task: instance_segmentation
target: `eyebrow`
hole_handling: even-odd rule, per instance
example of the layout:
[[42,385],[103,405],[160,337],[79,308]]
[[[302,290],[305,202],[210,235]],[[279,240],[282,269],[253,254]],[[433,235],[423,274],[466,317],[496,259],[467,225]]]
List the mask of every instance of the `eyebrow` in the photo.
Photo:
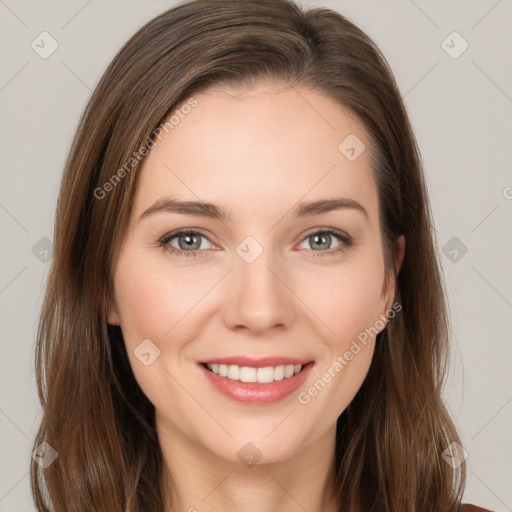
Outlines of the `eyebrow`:
[[[221,220],[230,218],[229,214],[222,208],[214,204],[198,201],[181,201],[171,198],[163,198],[158,200],[141,214],[140,219],[159,213],[173,213],[204,217]],[[349,198],[332,198],[300,203],[293,209],[292,214],[295,217],[304,217],[327,213],[331,211],[343,209],[354,209],[363,213],[367,220],[369,220],[369,216],[366,210],[361,204],[354,200]]]

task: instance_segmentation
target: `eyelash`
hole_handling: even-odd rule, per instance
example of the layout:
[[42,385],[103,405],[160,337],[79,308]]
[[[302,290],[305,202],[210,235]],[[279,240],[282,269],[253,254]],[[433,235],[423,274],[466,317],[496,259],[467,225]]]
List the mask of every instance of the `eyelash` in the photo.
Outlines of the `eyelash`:
[[[337,255],[353,245],[354,242],[352,237],[332,228],[324,228],[319,230],[308,233],[301,241],[301,243],[308,238],[314,235],[327,233],[336,236],[341,243],[338,248],[326,251],[313,251],[312,257],[325,257]],[[167,252],[178,255],[180,257],[197,257],[199,252],[204,252],[204,250],[184,251],[169,245],[169,243],[172,239],[182,235],[199,235],[209,240],[207,236],[199,231],[191,229],[183,229],[164,235],[158,242],[158,246]]]

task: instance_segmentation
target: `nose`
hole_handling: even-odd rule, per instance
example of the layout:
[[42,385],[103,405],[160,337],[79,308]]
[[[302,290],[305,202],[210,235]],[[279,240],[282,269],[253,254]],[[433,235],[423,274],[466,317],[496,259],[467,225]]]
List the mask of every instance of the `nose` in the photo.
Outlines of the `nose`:
[[224,302],[223,315],[223,320],[227,328],[241,331],[245,330],[255,335],[264,335],[272,330],[288,328],[292,325],[296,312],[293,291],[289,288],[286,269],[275,260],[271,258],[271,250],[265,250],[254,262],[249,263],[242,258],[237,256],[234,261],[234,267],[224,285],[228,300]]

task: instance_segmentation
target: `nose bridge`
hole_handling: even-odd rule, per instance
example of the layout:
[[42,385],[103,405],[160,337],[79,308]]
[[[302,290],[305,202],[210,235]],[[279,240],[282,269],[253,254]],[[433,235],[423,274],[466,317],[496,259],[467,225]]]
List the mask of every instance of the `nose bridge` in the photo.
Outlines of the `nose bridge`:
[[274,256],[276,252],[270,247],[266,247],[253,237],[248,236],[237,246],[234,261],[234,267],[229,284],[230,290],[230,299],[226,305],[225,314],[225,320],[228,326],[232,328],[244,326],[251,331],[261,333],[275,326],[285,327],[291,323],[293,315],[293,296],[284,283],[286,279],[286,275],[281,275],[283,266]]

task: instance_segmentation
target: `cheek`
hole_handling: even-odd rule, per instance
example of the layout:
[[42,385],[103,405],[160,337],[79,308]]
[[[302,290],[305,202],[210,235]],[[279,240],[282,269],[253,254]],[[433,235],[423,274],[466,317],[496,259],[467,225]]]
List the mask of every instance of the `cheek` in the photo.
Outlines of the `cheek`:
[[133,349],[144,339],[148,338],[154,341],[161,349],[177,351],[181,348],[180,338],[186,339],[182,334],[184,330],[191,328],[190,323],[201,313],[202,300],[209,289],[213,287],[223,273],[205,266],[200,269],[193,264],[189,267],[175,268],[163,257],[154,253],[134,252],[127,254],[118,261],[115,277],[116,297],[127,347]]
[[[205,266],[194,264],[174,270],[164,258],[142,252],[127,255],[118,261],[115,277],[116,297],[123,327],[128,334],[133,333],[128,339],[132,344],[139,343],[145,338],[160,340],[167,338],[170,332],[185,316],[197,314],[202,308],[198,303],[223,274],[223,270],[211,265]],[[317,317],[326,328],[325,334],[329,339],[329,331],[335,340],[345,340],[375,323],[382,309],[383,262],[374,256],[375,251],[365,251],[339,265],[310,264],[297,266],[292,273],[286,277],[301,300],[297,304],[297,308],[302,308],[301,301],[306,308],[303,315]],[[294,300],[291,296],[282,300]]]
[[[322,320],[329,330],[322,328],[324,350],[311,380],[311,386],[304,389],[298,398],[300,404],[312,404],[316,414],[319,429],[328,428],[347,407],[359,390],[367,375],[374,352],[375,337],[385,325],[380,316],[383,302],[381,296],[383,277],[383,270],[374,259],[371,265],[359,264],[348,265],[330,274],[323,287],[316,286],[309,296],[311,308]],[[310,286],[316,280],[312,279]]]
[[[117,301],[126,348],[135,378],[145,394],[156,407],[165,408],[167,404],[175,402],[180,395],[179,386],[175,384],[168,371],[174,372],[172,366],[186,342],[187,337],[183,335],[183,326],[188,318],[187,314],[205,291],[191,276],[192,272],[176,271],[144,252],[133,251],[124,255],[118,260],[114,281]],[[142,352],[138,348],[142,341],[148,339],[161,351],[148,367],[141,363],[136,354]],[[155,354],[153,346],[149,345],[150,358]]]
[[383,304],[382,287],[384,279],[384,263],[373,257],[355,259],[328,271],[319,268],[307,274],[303,296],[307,298],[307,304],[329,329],[325,330],[327,339],[333,340],[333,344],[343,345],[350,341],[366,328],[374,325],[383,311]]

